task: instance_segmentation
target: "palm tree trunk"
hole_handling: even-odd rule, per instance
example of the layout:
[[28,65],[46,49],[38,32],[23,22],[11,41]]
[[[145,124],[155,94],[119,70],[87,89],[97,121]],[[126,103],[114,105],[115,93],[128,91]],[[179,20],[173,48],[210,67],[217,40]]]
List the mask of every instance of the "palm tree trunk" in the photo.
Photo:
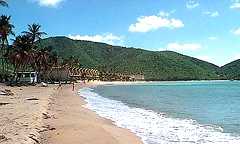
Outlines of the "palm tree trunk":
[[5,67],[4,64],[4,39],[2,39],[2,43],[1,52],[1,59],[2,69],[1,72],[3,76],[5,72],[4,67]]
[[[8,76],[10,71],[9,62],[7,61],[7,57],[4,57],[5,59],[6,68],[5,66],[7,74]],[[9,47],[8,46],[9,44],[7,39],[6,44],[6,53],[3,55],[7,54],[8,56],[9,52]]]

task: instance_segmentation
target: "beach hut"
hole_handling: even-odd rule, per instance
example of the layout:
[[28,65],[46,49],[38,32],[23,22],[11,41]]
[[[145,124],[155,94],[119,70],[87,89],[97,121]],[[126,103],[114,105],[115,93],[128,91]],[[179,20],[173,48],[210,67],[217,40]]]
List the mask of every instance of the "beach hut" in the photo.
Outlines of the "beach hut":
[[37,72],[30,71],[32,72],[19,72],[17,73],[17,77],[20,83],[33,83],[37,82]]

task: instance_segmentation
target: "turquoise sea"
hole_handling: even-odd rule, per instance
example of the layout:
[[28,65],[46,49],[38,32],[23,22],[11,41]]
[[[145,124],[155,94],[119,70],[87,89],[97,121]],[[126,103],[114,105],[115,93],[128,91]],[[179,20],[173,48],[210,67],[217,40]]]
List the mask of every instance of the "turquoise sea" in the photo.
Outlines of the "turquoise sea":
[[84,88],[80,90],[80,95],[86,98],[87,103],[88,101],[87,107],[97,112],[101,116],[113,120],[117,126],[129,129],[140,137],[147,144],[170,144],[168,143],[190,144],[194,143],[198,144],[206,143],[213,144],[240,144],[240,82],[236,81],[191,81],[189,82],[152,82],[129,84],[120,85],[112,84],[103,85],[92,88]]

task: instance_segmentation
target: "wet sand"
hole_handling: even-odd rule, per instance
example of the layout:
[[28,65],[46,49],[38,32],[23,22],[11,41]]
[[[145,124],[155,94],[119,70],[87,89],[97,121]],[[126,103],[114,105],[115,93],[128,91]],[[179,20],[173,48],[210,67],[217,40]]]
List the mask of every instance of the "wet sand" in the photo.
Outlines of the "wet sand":
[[42,143],[57,144],[142,144],[141,140],[135,135],[129,131],[125,129],[119,128],[117,126],[113,125],[111,121],[105,119],[98,116],[93,112],[83,107],[85,104],[84,99],[78,96],[77,91],[81,87],[85,85],[75,85],[75,91],[72,91],[72,85],[65,85],[58,90],[57,94],[53,96],[50,109],[48,113],[55,116],[45,120],[45,125],[49,125],[55,130],[47,131],[43,134]]

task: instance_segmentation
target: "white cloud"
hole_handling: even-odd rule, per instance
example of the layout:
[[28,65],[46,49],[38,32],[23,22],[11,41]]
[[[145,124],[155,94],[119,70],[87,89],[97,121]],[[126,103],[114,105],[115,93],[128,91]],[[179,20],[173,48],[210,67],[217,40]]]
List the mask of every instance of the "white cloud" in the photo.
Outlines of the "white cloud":
[[234,3],[229,7],[232,9],[240,9],[240,3]]
[[218,38],[214,36],[210,36],[209,38],[208,36],[208,39],[214,41],[212,40],[217,40]]
[[[237,53],[227,59],[227,63],[229,63],[240,59],[240,53]],[[222,66],[226,64],[226,63],[222,64],[220,65]]]
[[162,11],[160,13],[159,11],[159,16],[164,17],[169,17],[170,15],[170,13]]
[[188,2],[187,0],[186,7],[186,8],[191,9],[193,9],[201,5],[196,1],[194,0],[189,0]]
[[166,47],[167,50],[178,51],[195,51],[202,48],[202,45],[197,43],[178,43],[174,42],[176,43],[169,43]]
[[231,31],[234,35],[236,35],[240,36],[240,28],[238,28]]
[[240,53],[235,55],[234,54],[233,60],[237,60],[240,59]]
[[107,33],[105,34],[99,35],[95,35],[89,36],[91,35],[68,35],[69,38],[75,40],[83,40],[96,42],[100,42],[109,44],[114,45],[119,45],[123,44],[123,38],[120,36],[113,35],[112,33]]
[[164,17],[169,17],[170,15],[175,13],[176,11],[177,10],[172,10],[169,12],[161,11],[159,12],[159,16]]
[[142,16],[138,18],[136,23],[129,26],[129,31],[132,32],[148,32],[154,30],[156,30],[160,28],[171,28],[171,29],[184,27],[184,25],[182,21],[178,19],[170,18],[169,19],[170,13],[165,12],[161,12],[157,15],[147,16]]
[[206,61],[212,63],[214,63],[214,58],[204,55],[200,56],[197,56],[195,57],[201,60]]
[[230,6],[231,9],[240,9],[240,0],[232,0],[232,4]]
[[213,57],[205,55],[199,55],[201,56],[196,56],[196,58],[204,61],[209,62],[218,66],[222,66],[225,64],[220,63],[217,61],[216,60],[216,59],[213,55]]
[[34,0],[32,1],[37,2],[40,4],[38,5],[50,7],[55,7],[59,5],[60,3],[64,1],[65,0]]
[[211,11],[206,11],[204,12],[203,13],[203,14],[211,17],[218,17],[220,15],[218,11],[210,12]]

